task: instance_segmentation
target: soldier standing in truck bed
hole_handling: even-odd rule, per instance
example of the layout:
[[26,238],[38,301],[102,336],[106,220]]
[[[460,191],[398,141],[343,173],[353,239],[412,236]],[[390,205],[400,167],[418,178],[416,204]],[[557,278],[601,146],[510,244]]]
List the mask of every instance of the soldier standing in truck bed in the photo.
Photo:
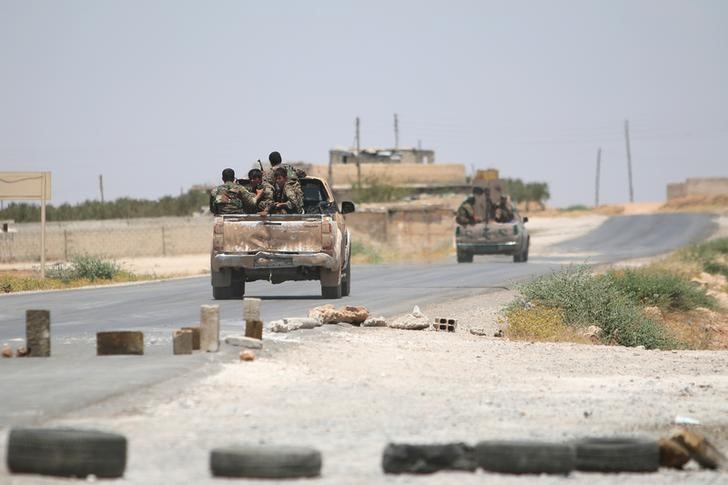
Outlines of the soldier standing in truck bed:
[[289,182],[298,182],[298,179],[306,176],[306,172],[302,169],[298,169],[287,163],[282,163],[282,158],[279,152],[274,151],[269,154],[269,160],[271,167],[270,169],[266,169],[263,174],[263,180],[273,186],[275,185],[275,180],[274,171],[279,167],[285,168],[287,172],[287,177]]
[[275,179],[275,184],[273,187],[273,202],[270,211],[271,213],[296,214],[303,212],[303,195],[300,185],[298,181],[292,182],[288,180],[286,167],[277,167],[274,173]]
[[226,214],[255,212],[256,203],[255,196],[248,191],[241,185],[236,182],[234,170],[230,168],[227,168],[222,171],[222,176],[223,184],[212,189],[210,193],[210,200],[209,204],[210,210],[213,214]]

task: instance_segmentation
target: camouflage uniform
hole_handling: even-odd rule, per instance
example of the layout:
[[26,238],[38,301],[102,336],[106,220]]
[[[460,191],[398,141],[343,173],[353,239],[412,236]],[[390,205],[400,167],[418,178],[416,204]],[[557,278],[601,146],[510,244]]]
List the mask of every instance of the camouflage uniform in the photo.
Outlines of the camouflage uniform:
[[275,170],[279,167],[284,167],[287,171],[287,177],[289,182],[298,181],[298,179],[306,176],[306,172],[302,169],[298,169],[289,164],[285,163],[280,164],[270,168],[263,171],[263,181],[275,186],[275,178],[274,174]]
[[[279,213],[297,214],[303,212],[303,193],[298,181],[293,182],[289,181],[281,189],[277,184],[273,186],[273,200],[271,206],[271,211]],[[274,205],[279,202],[283,202],[287,205],[284,208],[280,209],[275,208]]]
[[514,216],[512,209],[510,205],[507,201],[500,201],[496,208],[494,218],[497,222],[501,223],[505,223],[509,222],[513,220]]
[[263,191],[257,203],[257,210],[260,212],[265,211],[269,212],[273,204],[274,189],[272,185],[264,181],[255,187],[251,186],[247,189],[255,196],[256,191],[260,189]]
[[210,193],[210,211],[214,214],[249,213],[254,213],[256,208],[255,197],[247,190],[242,186],[234,182],[227,182],[212,189]]
[[459,207],[456,214],[456,222],[461,225],[475,224],[475,212],[474,207],[475,199],[473,196],[469,196]]

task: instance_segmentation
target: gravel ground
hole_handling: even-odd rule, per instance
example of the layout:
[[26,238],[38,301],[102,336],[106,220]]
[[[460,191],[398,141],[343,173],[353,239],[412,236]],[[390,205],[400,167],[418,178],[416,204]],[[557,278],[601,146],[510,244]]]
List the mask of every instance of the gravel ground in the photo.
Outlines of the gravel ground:
[[[514,294],[507,290],[433,306],[420,305],[426,316],[458,319],[458,332],[413,331],[333,325],[281,335],[267,334],[265,346],[254,362],[237,362],[237,348],[224,346],[230,362],[213,376],[187,376],[80,411],[48,425],[72,425],[122,432],[130,439],[130,458],[123,483],[147,484],[215,483],[208,470],[209,449],[233,443],[309,444],[322,450],[324,458],[323,476],[311,483],[481,483],[486,479],[500,483],[727,483],[728,473],[696,470],[614,475],[575,473],[568,477],[521,477],[460,473],[441,473],[429,476],[384,476],[381,471],[381,453],[387,442],[476,442],[483,439],[539,439],[560,441],[583,436],[642,435],[656,437],[669,432],[676,414],[690,416],[701,421],[703,430],[722,450],[728,448],[728,360],[725,352],[651,351],[617,347],[517,342],[469,334],[468,328],[484,328],[490,336],[497,328],[497,312]],[[0,466],[0,483],[25,484],[66,483],[62,480],[36,477],[11,476]],[[0,452],[4,454],[6,433],[0,432]]]

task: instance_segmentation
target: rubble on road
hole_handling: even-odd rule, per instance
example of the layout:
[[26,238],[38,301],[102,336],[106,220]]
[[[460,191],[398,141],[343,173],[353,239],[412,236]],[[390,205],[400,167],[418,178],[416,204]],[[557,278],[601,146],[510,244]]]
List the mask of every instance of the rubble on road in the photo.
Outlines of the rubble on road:
[[263,345],[262,340],[244,336],[242,335],[232,335],[225,337],[224,342],[230,345],[252,349],[261,349]]
[[665,438],[663,437],[658,440],[658,444],[660,449],[660,466],[670,468],[681,469],[691,459],[689,451],[683,447],[680,443],[673,439]]
[[382,327],[387,326],[387,320],[382,316],[377,317],[370,317],[365,320],[361,325],[363,327]]
[[599,342],[602,332],[602,328],[595,325],[591,325],[585,329],[582,333],[582,335],[590,340],[595,343]]
[[16,357],[26,357],[29,355],[29,351],[27,347],[25,346],[21,346],[16,349],[16,354],[15,352]]
[[347,306],[337,309],[331,304],[320,306],[309,310],[308,317],[318,319],[324,324],[349,323],[355,325],[360,325],[369,317],[369,312],[367,308],[363,306]]
[[4,358],[10,358],[14,355],[12,347],[8,345],[4,345],[1,351],[0,352]]
[[721,452],[709,441],[704,436],[693,430],[687,428],[679,427],[674,429],[670,438],[688,451],[690,455],[701,467],[711,469],[723,469],[728,468],[728,458]]
[[421,312],[418,306],[416,305],[411,313],[398,318],[394,321],[388,322],[388,327],[397,329],[414,330],[423,330],[431,327],[430,319]]
[[255,353],[251,350],[244,350],[240,352],[239,357],[241,361],[253,361],[256,357]]
[[285,318],[280,320],[275,320],[269,323],[271,324],[270,331],[278,333],[285,333],[301,329],[310,329],[321,326],[323,324],[320,320],[313,318]]

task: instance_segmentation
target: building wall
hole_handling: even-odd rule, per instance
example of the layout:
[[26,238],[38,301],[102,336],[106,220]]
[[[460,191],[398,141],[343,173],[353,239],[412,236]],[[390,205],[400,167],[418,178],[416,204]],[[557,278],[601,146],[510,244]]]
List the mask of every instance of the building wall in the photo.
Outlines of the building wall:
[[[436,164],[426,165],[410,163],[406,164],[360,164],[362,184],[366,184],[368,180],[377,179],[390,184],[424,184],[455,185],[465,183],[465,167],[461,164]],[[339,186],[356,184],[358,180],[358,173],[356,165],[345,164],[331,165],[333,184],[329,179],[329,184]],[[329,167],[324,165],[313,165],[309,174],[321,178],[328,179],[329,173]]]
[[667,196],[668,200],[689,196],[709,196],[728,195],[728,177],[714,177],[710,178],[688,178],[685,182],[681,183],[668,184],[667,189]]
[[393,148],[380,150],[368,149],[363,150],[356,154],[353,150],[333,149],[329,152],[331,164],[349,164],[356,165],[357,161],[361,164],[377,163],[394,164],[408,164],[412,163],[421,164],[431,164],[435,162],[435,152],[432,150],[427,150],[412,148],[404,148],[396,150]]

